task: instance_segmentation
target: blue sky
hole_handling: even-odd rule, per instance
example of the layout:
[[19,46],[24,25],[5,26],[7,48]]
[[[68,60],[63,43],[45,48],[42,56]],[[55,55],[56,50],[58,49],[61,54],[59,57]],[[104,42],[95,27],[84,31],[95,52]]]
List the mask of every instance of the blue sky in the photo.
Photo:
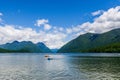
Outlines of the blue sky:
[[87,0],[1,0],[0,3],[0,10],[4,15],[4,21],[5,19],[6,23],[20,25],[24,26],[28,26],[32,27],[35,25],[33,25],[36,19],[40,19],[42,18],[49,19],[50,23],[55,26],[59,26],[68,27],[70,26],[79,24],[85,22],[89,20],[91,21],[92,19],[91,12],[93,12],[102,9],[102,10],[106,10],[112,7],[114,7],[120,4],[120,2],[116,0],[93,0],[95,1]]
[[[104,12],[109,12],[109,9],[113,8],[117,10],[116,7],[120,5],[120,0],[0,0],[0,13],[2,13],[1,17],[0,15],[1,23],[1,27],[3,28],[10,26],[8,27],[12,27],[17,30],[16,28],[18,27],[19,29],[20,30],[24,28],[27,31],[26,29],[32,29],[32,31],[35,31],[35,34],[44,34],[43,36],[41,35],[40,37],[40,35],[37,37],[43,38],[44,35],[47,35],[44,37],[48,38],[48,39],[40,40],[42,39],[35,41],[37,40],[31,40],[30,38],[31,41],[36,42],[40,41],[45,43],[48,47],[52,48],[56,48],[60,47],[64,44],[68,42],[70,40],[76,37],[75,35],[77,35],[77,36],[83,33],[84,33],[85,30],[77,28],[80,30],[76,31],[75,28],[79,26],[80,26],[85,23],[85,25],[94,23],[96,18],[100,18],[100,16],[102,16]],[[56,34],[60,34],[57,36],[63,37],[59,40],[63,41],[59,43],[59,45],[56,43],[57,46],[51,46],[52,42],[49,41],[47,40],[52,38],[49,37],[47,37],[49,33],[53,37],[52,35],[56,33]],[[17,40],[21,41],[24,40],[29,40],[28,38],[26,39],[17,38],[13,39],[9,38],[4,40],[4,36],[3,39],[0,35],[0,37],[3,42],[1,43],[11,42],[16,39]],[[92,13],[97,12],[98,10],[98,14],[93,15]],[[53,42],[57,41],[54,35],[54,39]],[[14,37],[12,34],[14,34],[15,33],[11,33],[12,37]],[[33,34],[29,36],[33,36],[36,37],[36,35],[34,36]],[[43,23],[41,23],[40,25],[41,19]],[[116,12],[119,12],[119,8],[118,11]],[[2,35],[1,32],[0,34]],[[107,29],[106,31],[108,31]],[[38,23],[40,24],[37,24]],[[23,28],[20,28],[21,27]]]

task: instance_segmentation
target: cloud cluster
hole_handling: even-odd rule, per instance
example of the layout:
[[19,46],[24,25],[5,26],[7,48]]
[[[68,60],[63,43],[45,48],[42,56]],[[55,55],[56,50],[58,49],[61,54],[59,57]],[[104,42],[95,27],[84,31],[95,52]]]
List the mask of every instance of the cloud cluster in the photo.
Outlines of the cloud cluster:
[[[48,47],[53,48],[59,48],[67,42],[72,39],[82,34],[89,33],[87,32],[94,33],[103,33],[109,31],[113,29],[120,28],[120,6],[116,6],[118,7],[108,9],[108,10],[101,13],[101,11],[94,12],[93,15],[99,15],[98,17],[94,18],[93,22],[86,22],[82,24],[79,25],[66,28],[54,26],[50,25],[48,20],[46,19],[40,19],[36,21],[35,26],[38,26],[40,28],[39,32],[37,29],[37,31],[31,28],[27,28],[13,25],[3,24],[5,25],[0,25],[0,44],[3,44],[9,42],[13,42],[14,40],[23,41],[31,41],[35,43],[40,42],[44,42]],[[41,29],[42,27],[44,29]],[[1,16],[3,15],[2,13]]]
[[88,30],[88,32],[97,33],[103,33],[109,31],[113,29],[120,28],[120,6],[118,6],[114,8],[110,8],[108,11],[104,11],[104,13],[97,18],[95,18],[93,23],[88,22],[88,24],[87,22],[85,27],[89,27],[87,28]]
[[99,10],[91,13],[93,14],[91,15],[96,16],[101,14],[105,11],[103,10]]
[[[76,37],[77,36],[81,34],[90,33],[103,33],[111,30],[114,29],[120,28],[120,6],[116,6],[118,7],[108,9],[107,11],[102,12],[102,14],[96,18],[95,17],[93,22],[86,22],[80,25],[75,26],[77,27],[72,27],[70,30],[70,27],[67,31],[68,33],[72,32],[70,33],[76,33]],[[93,15],[99,15],[97,14],[101,12],[98,11]]]
[[44,30],[50,30],[51,29],[51,25],[48,24],[49,21],[45,19],[40,19],[36,21],[35,26],[42,27],[44,27]]

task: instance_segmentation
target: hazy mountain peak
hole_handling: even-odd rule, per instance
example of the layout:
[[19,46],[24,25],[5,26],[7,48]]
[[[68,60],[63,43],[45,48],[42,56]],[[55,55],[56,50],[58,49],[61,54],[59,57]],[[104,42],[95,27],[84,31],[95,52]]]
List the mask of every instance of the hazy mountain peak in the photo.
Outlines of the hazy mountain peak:
[[25,51],[35,53],[48,53],[52,51],[44,44],[45,43],[40,42],[37,44],[35,44],[30,41],[24,41],[20,42],[16,41],[11,42],[13,43],[9,43],[1,45],[0,44],[0,48],[8,50],[14,50],[19,52],[20,51]]

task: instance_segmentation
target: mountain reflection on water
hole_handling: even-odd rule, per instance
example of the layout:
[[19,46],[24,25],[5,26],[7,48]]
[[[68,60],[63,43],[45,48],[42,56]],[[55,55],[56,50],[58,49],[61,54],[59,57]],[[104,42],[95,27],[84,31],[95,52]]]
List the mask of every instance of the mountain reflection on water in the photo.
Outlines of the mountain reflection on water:
[[[118,57],[103,57],[93,56],[95,57],[90,56],[86,56],[86,54],[82,54],[82,57],[81,54],[52,54],[49,56],[53,58],[53,60],[47,60],[44,56],[44,54],[0,54],[0,80],[119,80],[120,78],[120,58]],[[108,55],[110,54],[105,54]]]

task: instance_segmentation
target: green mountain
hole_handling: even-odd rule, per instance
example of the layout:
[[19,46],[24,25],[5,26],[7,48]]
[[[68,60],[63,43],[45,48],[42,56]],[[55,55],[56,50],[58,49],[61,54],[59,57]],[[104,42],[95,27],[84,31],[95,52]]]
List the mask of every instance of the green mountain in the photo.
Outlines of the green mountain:
[[51,53],[51,50],[42,43],[39,43],[35,44],[29,41],[21,41],[23,42],[14,41],[14,42],[1,45],[0,46],[1,50],[2,49],[0,52],[4,51],[5,49],[5,52],[22,52],[35,53]]
[[4,53],[6,52],[10,52],[12,51],[8,50],[0,48],[0,52]]
[[[62,47],[58,50],[59,53],[63,53],[76,52],[120,52],[120,49],[119,48],[115,48],[119,46],[120,48],[120,29],[114,29],[116,30],[112,30],[108,32],[101,34],[97,34],[89,33],[82,35],[81,35],[75,39],[69,42]],[[113,50],[116,49],[115,51]],[[106,50],[107,48],[107,51]]]
[[22,49],[20,50],[9,50],[0,48],[0,53],[14,53],[12,52],[17,53],[27,53],[25,52],[30,53],[30,51]]
[[119,53],[120,51],[120,42],[116,43],[114,43],[103,46],[91,49],[86,50],[85,52],[98,52],[103,53],[101,52],[110,53]]

